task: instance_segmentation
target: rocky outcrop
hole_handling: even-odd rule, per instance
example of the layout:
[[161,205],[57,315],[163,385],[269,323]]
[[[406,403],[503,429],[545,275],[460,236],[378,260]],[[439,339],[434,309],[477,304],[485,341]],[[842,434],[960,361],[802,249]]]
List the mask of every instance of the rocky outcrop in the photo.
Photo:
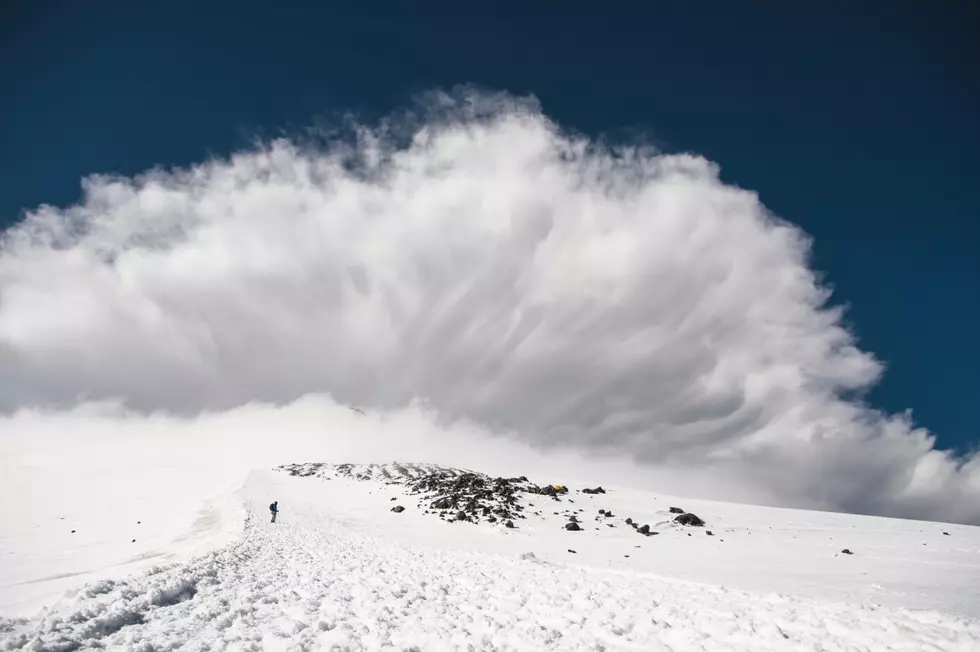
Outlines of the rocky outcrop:
[[683,513],[675,518],[674,521],[679,524],[687,526],[700,527],[705,525],[704,521],[696,515],[692,513]]

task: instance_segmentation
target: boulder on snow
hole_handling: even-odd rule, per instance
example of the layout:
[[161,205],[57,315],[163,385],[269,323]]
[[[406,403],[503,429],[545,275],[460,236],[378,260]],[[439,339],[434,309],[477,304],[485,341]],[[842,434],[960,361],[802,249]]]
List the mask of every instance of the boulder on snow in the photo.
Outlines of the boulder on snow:
[[565,525],[565,529],[569,531],[581,531],[582,529],[577,522],[571,522]]
[[694,514],[692,513],[685,513],[676,517],[674,521],[682,525],[699,527],[705,525],[704,521]]
[[854,553],[848,549],[847,550],[846,548],[841,551],[842,554],[852,555]]
[[459,521],[463,521],[467,519],[467,515],[466,512],[461,510],[461,511],[457,512],[456,516],[456,520]]
[[685,512],[686,511],[678,507],[673,507],[672,505],[669,509],[670,514],[671,513],[680,514],[684,514]]
[[649,534],[650,530],[650,526],[646,524],[645,525],[638,527],[637,532],[645,535]]
[[633,524],[633,522],[632,518],[628,518],[625,520],[626,524],[631,525]]
[[581,492],[587,494],[606,494],[605,490],[600,486],[593,489],[589,488],[582,489]]
[[396,513],[400,513],[404,511],[406,509],[402,506],[398,505],[394,507],[389,511]]
[[512,529],[516,527],[513,522],[514,521],[509,520],[505,522],[505,527]]

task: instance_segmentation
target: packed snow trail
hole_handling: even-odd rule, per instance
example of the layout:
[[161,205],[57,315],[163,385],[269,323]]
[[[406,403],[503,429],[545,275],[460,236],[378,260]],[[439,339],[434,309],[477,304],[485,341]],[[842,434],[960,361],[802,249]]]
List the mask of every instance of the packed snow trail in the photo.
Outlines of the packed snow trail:
[[[365,534],[325,514],[308,484],[257,472],[242,490],[248,512],[241,541],[191,561],[125,580],[98,582],[33,619],[0,621],[0,648],[45,651],[104,649],[144,652],[164,650],[659,650],[679,652],[690,650],[980,650],[980,621],[925,611],[895,610],[744,592],[647,575],[540,562],[536,559],[442,549]],[[276,498],[281,505],[277,524],[271,524],[267,505]]]

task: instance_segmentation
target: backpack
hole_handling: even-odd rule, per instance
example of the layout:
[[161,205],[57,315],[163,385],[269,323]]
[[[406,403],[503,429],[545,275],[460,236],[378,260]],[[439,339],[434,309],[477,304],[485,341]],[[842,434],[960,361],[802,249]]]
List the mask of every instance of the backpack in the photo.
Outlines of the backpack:
[[275,503],[273,503],[269,505],[270,511],[276,511],[276,507]]

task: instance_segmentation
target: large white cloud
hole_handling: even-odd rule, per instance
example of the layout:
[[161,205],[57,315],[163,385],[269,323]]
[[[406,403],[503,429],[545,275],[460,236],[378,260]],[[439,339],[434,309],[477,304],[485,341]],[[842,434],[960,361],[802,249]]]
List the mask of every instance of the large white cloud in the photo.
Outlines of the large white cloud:
[[185,416],[232,409],[254,401],[286,403],[316,392],[365,408],[399,409],[418,396],[445,420],[468,419],[533,445],[629,454],[641,463],[734,478],[772,502],[980,523],[980,457],[958,458],[933,449],[933,437],[904,417],[876,413],[854,398],[878,379],[882,367],[855,344],[808,263],[809,239],[799,229],[770,215],[754,193],[721,183],[716,166],[698,156],[661,154],[641,148],[607,148],[561,131],[529,100],[473,94],[438,98],[438,109],[315,145],[282,140],[185,170],[148,172],[136,178],[88,177],[83,202],[65,209],[42,206],[5,234],[0,255],[0,412],[36,407],[67,410],[82,400],[122,399],[129,408]]

